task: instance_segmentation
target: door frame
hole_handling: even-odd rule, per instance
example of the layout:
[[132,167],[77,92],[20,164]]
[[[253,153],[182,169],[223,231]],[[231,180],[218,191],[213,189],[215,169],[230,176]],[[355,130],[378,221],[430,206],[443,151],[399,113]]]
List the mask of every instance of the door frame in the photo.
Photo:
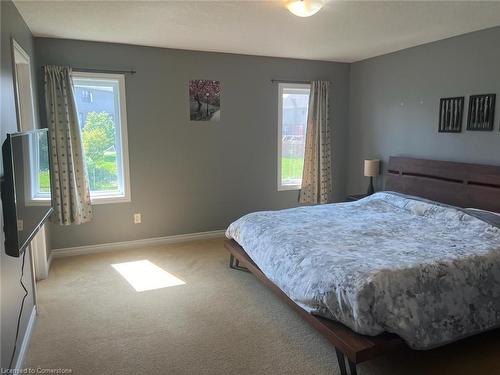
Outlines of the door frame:
[[[33,80],[31,63],[31,59],[29,55],[13,37],[11,39],[14,95],[17,119],[17,127],[18,131],[27,131],[37,129],[34,101]],[[30,258],[30,262],[32,273],[33,298],[35,306],[37,304],[37,296],[36,281],[44,279],[48,277],[48,265],[46,241],[45,224],[39,230],[32,241],[29,246]],[[23,74],[25,77],[21,76],[18,71],[18,65],[26,65],[27,67]],[[29,98],[22,98],[21,95],[25,92],[29,92]],[[23,83],[21,88],[20,79],[28,80]],[[26,103],[24,109],[22,103]]]

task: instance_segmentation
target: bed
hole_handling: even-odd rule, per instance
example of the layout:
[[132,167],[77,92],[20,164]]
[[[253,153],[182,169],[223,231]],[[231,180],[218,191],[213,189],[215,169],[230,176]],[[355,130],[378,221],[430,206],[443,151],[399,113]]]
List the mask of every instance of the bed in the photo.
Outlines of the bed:
[[347,374],[345,356],[351,373],[356,375],[356,364],[407,345],[415,349],[428,349],[498,327],[500,323],[500,218],[494,214],[468,208],[500,212],[500,167],[393,157],[389,161],[386,176],[386,190],[356,202],[298,208],[249,214],[232,223],[228,229],[226,247],[231,253],[231,267],[238,269],[248,269],[263,281],[331,341],[337,351],[341,373]]

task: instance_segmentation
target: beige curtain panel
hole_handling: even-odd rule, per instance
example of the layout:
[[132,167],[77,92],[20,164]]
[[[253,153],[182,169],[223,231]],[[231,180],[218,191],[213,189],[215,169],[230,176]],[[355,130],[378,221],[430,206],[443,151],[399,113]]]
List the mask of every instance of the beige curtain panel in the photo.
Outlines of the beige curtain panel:
[[53,166],[51,175],[52,183],[52,202],[54,210],[51,220],[61,225],[81,224],[92,220],[92,209],[88,182],[83,155],[82,143],[73,91],[71,67],[44,66],[44,78],[45,98],[49,137],[50,152]]
[[328,119],[329,105],[329,82],[317,81],[311,82],[311,89],[309,103],[304,161],[302,185],[299,197],[299,202],[306,204],[318,204],[329,203],[332,191],[332,184],[330,131]]

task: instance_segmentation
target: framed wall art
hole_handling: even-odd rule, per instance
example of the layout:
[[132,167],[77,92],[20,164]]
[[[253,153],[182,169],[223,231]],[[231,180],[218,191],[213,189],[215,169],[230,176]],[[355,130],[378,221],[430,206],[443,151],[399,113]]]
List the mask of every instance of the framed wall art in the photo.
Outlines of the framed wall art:
[[190,121],[207,121],[218,122],[220,119],[220,101],[221,85],[219,81],[209,80],[203,80],[189,80]]
[[439,132],[459,133],[462,129],[462,124],[464,105],[464,96],[460,97],[440,98],[439,119]]
[[480,95],[471,95],[469,101],[467,130],[476,131],[492,131],[494,127],[495,104],[496,100],[496,94],[484,94]]

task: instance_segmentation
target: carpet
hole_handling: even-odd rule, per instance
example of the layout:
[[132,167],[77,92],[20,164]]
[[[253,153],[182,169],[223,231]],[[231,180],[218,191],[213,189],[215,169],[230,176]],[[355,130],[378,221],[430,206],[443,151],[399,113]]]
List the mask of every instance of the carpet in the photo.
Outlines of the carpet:
[[[222,238],[178,244],[55,259],[47,279],[38,283],[39,314],[24,366],[29,367],[72,369],[72,374],[149,374],[184,375],[263,374],[284,375],[303,374],[326,375],[339,374],[335,351],[331,345],[251,274],[228,269],[228,253],[224,250]],[[424,374],[500,374],[500,364],[497,359],[500,352],[500,333],[492,332],[437,349],[424,352],[405,350],[392,356],[378,359],[358,365],[359,375]],[[146,260],[183,281],[185,284],[138,292],[111,265]]]

